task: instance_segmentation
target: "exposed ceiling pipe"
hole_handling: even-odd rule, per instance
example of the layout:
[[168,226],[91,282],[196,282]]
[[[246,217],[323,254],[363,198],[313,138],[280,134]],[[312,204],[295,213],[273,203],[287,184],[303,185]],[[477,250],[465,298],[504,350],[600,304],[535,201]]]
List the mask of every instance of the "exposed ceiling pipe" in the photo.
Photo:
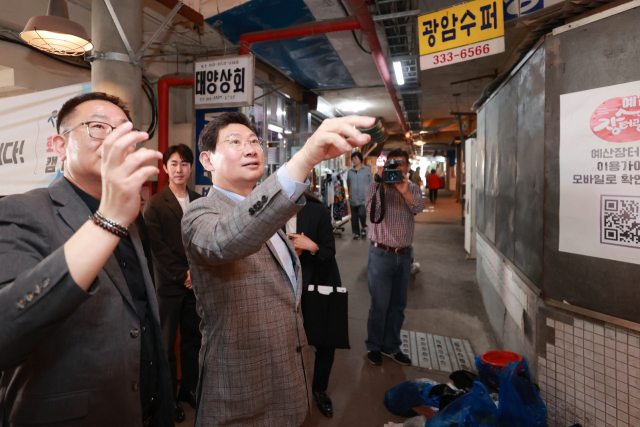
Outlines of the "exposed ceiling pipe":
[[[163,153],[168,149],[169,117],[169,88],[178,86],[183,87],[194,87],[194,77],[190,77],[186,78],[177,76],[168,76],[159,78],[157,85],[158,89],[158,151]],[[163,161],[159,159],[158,164],[160,171],[158,177],[157,191],[159,191],[167,184],[168,177],[163,167]]]
[[391,79],[391,76],[388,69],[386,59],[384,55],[375,30],[375,25],[371,15],[367,7],[367,3],[362,0],[348,0],[348,1],[360,24],[361,29],[366,38],[368,45],[385,86],[390,96],[399,121],[402,127],[404,133],[409,132],[409,127],[405,120],[401,107],[399,103],[396,91]]
[[239,39],[240,51],[240,55],[249,55],[249,49],[253,43],[306,36],[333,32],[360,29],[360,24],[358,20],[350,17],[344,18],[318,21],[314,21],[300,25],[285,28],[276,30],[269,30],[242,34]]

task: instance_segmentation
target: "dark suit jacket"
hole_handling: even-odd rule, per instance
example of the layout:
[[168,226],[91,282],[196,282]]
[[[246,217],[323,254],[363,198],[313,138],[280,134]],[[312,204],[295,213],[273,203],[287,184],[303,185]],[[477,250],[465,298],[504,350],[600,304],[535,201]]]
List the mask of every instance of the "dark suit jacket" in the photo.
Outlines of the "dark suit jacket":
[[[182,207],[167,184],[162,190],[150,198],[145,207],[144,216],[150,238],[154,272],[158,295],[179,295],[190,292],[184,285],[189,267],[182,240],[181,220],[183,216]],[[189,199],[190,203],[201,196],[188,188]]]
[[307,291],[310,284],[321,286],[332,286],[341,287],[341,281],[337,263],[335,257],[335,241],[330,211],[320,203],[308,197],[307,202],[297,215],[297,233],[303,233],[320,247],[318,251],[314,256],[308,251],[304,251],[300,257],[304,285],[303,292]]
[[[140,426],[142,422],[139,381],[140,381],[141,336],[131,331],[142,329],[126,281],[113,254],[87,292],[82,289],[71,278],[65,258],[63,245],[88,219],[91,212],[65,179],[49,187],[0,199],[0,355],[0,426],[51,425],[105,427],[120,426]],[[137,227],[130,225],[131,237],[143,272],[155,329],[158,356],[164,355],[157,303]],[[160,426],[174,426],[170,372],[166,357],[158,357]],[[17,303],[22,299],[31,302]]]

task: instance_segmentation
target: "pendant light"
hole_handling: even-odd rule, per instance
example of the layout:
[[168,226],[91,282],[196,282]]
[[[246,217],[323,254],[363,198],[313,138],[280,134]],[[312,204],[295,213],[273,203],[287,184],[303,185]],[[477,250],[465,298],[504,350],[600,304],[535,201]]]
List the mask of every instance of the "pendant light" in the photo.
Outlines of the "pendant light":
[[30,19],[20,37],[28,44],[48,53],[65,56],[80,56],[94,48],[85,29],[79,24],[69,19],[67,5],[65,0],[49,0],[48,10],[46,16],[35,16]]

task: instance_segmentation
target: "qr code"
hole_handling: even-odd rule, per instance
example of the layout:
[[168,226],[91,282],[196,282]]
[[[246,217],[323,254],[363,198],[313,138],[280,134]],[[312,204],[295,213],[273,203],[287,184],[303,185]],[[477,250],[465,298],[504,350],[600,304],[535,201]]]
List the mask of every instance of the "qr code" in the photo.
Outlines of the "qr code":
[[601,243],[638,248],[640,248],[640,197],[632,196],[603,196],[601,198]]

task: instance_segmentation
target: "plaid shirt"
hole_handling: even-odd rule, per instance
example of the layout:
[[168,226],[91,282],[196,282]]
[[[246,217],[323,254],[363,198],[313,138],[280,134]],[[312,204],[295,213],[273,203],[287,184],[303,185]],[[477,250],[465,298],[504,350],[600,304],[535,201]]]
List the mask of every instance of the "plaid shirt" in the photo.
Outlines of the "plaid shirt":
[[[368,236],[372,242],[381,244],[395,248],[405,248],[411,246],[413,241],[414,227],[415,222],[414,218],[414,214],[422,212],[426,206],[422,197],[421,191],[419,186],[409,182],[409,191],[413,196],[414,202],[412,207],[396,189],[393,185],[386,188],[385,198],[386,212],[383,221],[378,224],[371,224]],[[373,196],[378,190],[379,183],[374,182],[369,185],[367,190],[365,203],[368,215],[370,215]],[[380,195],[378,194],[375,207],[376,219],[379,218],[380,210]]]

